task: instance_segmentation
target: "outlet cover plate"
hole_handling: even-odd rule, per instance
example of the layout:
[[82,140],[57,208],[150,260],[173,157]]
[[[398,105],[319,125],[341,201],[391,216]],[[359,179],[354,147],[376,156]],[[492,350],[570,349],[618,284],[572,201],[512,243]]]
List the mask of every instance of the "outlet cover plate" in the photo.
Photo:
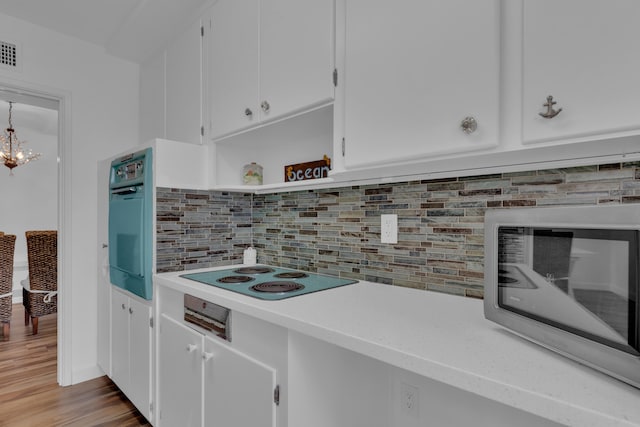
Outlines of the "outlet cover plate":
[[381,243],[390,243],[394,244],[397,243],[398,235],[398,221],[397,214],[382,214],[381,217]]

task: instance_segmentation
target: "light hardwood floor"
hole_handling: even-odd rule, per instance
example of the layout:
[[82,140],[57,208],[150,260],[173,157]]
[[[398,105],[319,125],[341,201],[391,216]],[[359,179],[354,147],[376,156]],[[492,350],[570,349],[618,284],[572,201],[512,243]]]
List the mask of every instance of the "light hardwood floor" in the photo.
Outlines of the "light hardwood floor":
[[37,336],[32,335],[31,328],[24,326],[24,312],[22,304],[14,304],[13,309],[9,341],[0,335],[0,427],[103,426],[150,426],[145,419],[110,380],[106,376],[68,387],[60,387],[57,383],[57,315],[46,316],[40,319]]

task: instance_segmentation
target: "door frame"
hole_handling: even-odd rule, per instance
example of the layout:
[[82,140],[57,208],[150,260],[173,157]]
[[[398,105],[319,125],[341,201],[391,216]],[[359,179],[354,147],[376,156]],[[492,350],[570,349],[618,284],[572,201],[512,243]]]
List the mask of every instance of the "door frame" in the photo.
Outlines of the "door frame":
[[59,89],[12,79],[0,75],[0,89],[15,93],[58,102],[58,192],[57,196],[58,202],[58,280],[57,355],[57,381],[61,386],[72,385],[72,306],[72,264],[71,260],[72,240],[72,224],[71,219],[72,206],[71,175],[72,169],[71,142],[71,92]]

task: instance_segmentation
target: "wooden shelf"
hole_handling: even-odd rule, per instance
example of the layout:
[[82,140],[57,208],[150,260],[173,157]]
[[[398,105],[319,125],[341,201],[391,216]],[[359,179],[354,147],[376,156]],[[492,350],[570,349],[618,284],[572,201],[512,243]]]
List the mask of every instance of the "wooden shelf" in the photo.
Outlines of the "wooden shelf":
[[321,178],[311,180],[292,182],[284,182],[259,185],[226,185],[214,186],[211,190],[219,191],[242,192],[257,194],[273,193],[311,189],[315,189],[331,187],[335,186],[335,180],[332,178]]

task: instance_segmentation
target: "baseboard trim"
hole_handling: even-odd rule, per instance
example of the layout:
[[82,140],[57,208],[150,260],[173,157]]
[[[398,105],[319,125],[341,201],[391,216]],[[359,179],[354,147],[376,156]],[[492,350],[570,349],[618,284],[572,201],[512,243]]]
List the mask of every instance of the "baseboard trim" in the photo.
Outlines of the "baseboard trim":
[[103,376],[105,374],[99,366],[95,365],[80,369],[74,369],[72,372],[72,381],[70,385],[73,385]]

